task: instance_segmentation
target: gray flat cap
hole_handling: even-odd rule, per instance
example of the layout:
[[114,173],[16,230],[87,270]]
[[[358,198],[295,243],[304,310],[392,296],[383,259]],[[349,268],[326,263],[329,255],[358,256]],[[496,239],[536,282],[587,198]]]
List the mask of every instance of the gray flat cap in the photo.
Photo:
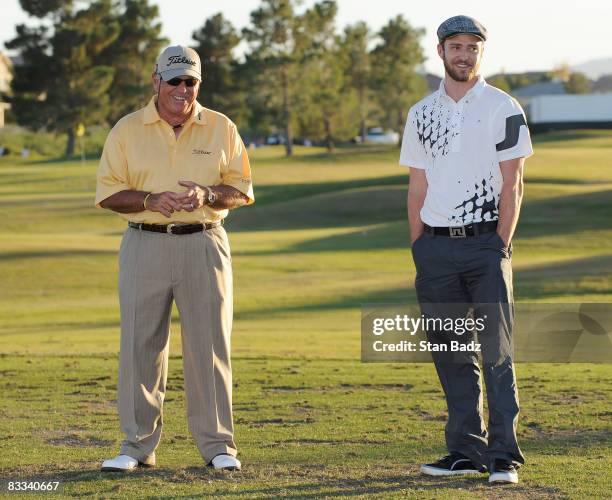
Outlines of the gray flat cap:
[[480,22],[470,16],[458,15],[445,20],[439,27],[437,31],[437,35],[440,43],[452,36],[460,34],[469,34],[474,35],[480,38],[485,42],[487,38],[487,30]]

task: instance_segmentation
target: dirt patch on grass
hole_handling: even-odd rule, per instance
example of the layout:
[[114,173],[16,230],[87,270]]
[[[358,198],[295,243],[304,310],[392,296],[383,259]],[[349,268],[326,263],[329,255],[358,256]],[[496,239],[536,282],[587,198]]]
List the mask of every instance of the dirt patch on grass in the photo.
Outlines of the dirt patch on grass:
[[270,387],[265,387],[264,390],[282,393],[300,392],[316,390],[312,388],[304,386],[300,387],[282,386],[274,386]]
[[325,393],[329,392],[338,391],[350,392],[367,390],[380,391],[408,391],[415,387],[411,384],[393,383],[374,384],[368,383],[351,384],[347,383],[342,383],[335,386],[321,386],[317,387],[303,386],[299,387],[285,386],[271,386],[262,388],[266,391],[270,391],[278,393],[288,393],[311,392]]
[[302,438],[298,438],[294,439],[290,439],[281,441],[277,441],[270,443],[270,447],[297,446],[322,445],[333,445],[337,446],[354,445],[384,445],[389,443],[387,441],[368,439],[357,440],[351,439],[332,440],[326,439]]
[[543,446],[559,448],[561,450],[565,450],[569,448],[589,448],[595,445],[608,443],[612,442],[612,429],[605,428],[601,429],[578,429],[574,428],[562,429],[555,429],[543,428],[534,422],[530,422],[525,432],[520,434],[524,436],[525,446],[526,449],[539,449]]
[[91,380],[83,382],[76,384],[76,385],[81,387],[92,386],[102,386],[102,385],[99,381],[95,380]]
[[432,413],[426,412],[428,411],[419,410],[414,412],[417,416],[423,420],[429,421],[433,421],[446,422],[447,418],[446,412]]
[[290,427],[300,425],[309,424],[315,422],[314,418],[307,417],[303,419],[272,418],[268,419],[263,419],[252,421],[242,421],[237,423],[245,424],[250,427],[259,428],[268,425],[278,425],[284,427]]
[[353,389],[364,390],[389,390],[408,391],[414,388],[412,384],[393,383],[373,384],[369,383],[353,384],[348,384],[344,383],[339,386],[344,389],[348,388]]
[[94,436],[77,433],[69,433],[56,437],[50,438],[46,440],[47,443],[56,446],[90,447],[106,447],[115,444],[115,440],[105,440]]

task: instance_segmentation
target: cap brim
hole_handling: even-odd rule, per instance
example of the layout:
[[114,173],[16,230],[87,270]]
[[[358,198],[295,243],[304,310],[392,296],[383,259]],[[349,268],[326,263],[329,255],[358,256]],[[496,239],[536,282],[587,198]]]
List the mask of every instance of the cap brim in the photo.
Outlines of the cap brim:
[[478,38],[485,43],[486,39],[483,35],[477,33],[469,32],[459,31],[447,35],[443,38],[438,40],[440,43],[452,37],[459,35],[470,35],[474,36]]
[[164,81],[168,81],[176,77],[185,76],[190,76],[195,78],[201,81],[201,75],[196,70],[189,68],[178,68],[164,71],[160,73],[161,77]]

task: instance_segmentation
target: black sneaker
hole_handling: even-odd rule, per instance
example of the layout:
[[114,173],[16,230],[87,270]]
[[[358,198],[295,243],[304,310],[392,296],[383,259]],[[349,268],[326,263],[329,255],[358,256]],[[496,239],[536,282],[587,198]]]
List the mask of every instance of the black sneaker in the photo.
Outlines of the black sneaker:
[[496,483],[500,484],[511,483],[515,484],[518,483],[518,475],[517,470],[511,461],[503,459],[495,459],[490,472],[489,483]]
[[467,457],[459,453],[452,453],[432,463],[422,465],[420,470],[424,474],[435,476],[449,476],[469,474],[473,474],[481,472],[485,472],[485,469],[476,465]]

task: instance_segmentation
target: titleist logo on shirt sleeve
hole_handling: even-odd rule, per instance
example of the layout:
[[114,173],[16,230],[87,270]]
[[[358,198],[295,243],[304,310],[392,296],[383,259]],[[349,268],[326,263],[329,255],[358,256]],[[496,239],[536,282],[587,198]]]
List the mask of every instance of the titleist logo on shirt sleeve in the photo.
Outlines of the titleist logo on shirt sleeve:
[[194,66],[196,66],[196,62],[183,56],[170,56],[168,60],[167,66],[169,66],[172,64],[188,64]]

